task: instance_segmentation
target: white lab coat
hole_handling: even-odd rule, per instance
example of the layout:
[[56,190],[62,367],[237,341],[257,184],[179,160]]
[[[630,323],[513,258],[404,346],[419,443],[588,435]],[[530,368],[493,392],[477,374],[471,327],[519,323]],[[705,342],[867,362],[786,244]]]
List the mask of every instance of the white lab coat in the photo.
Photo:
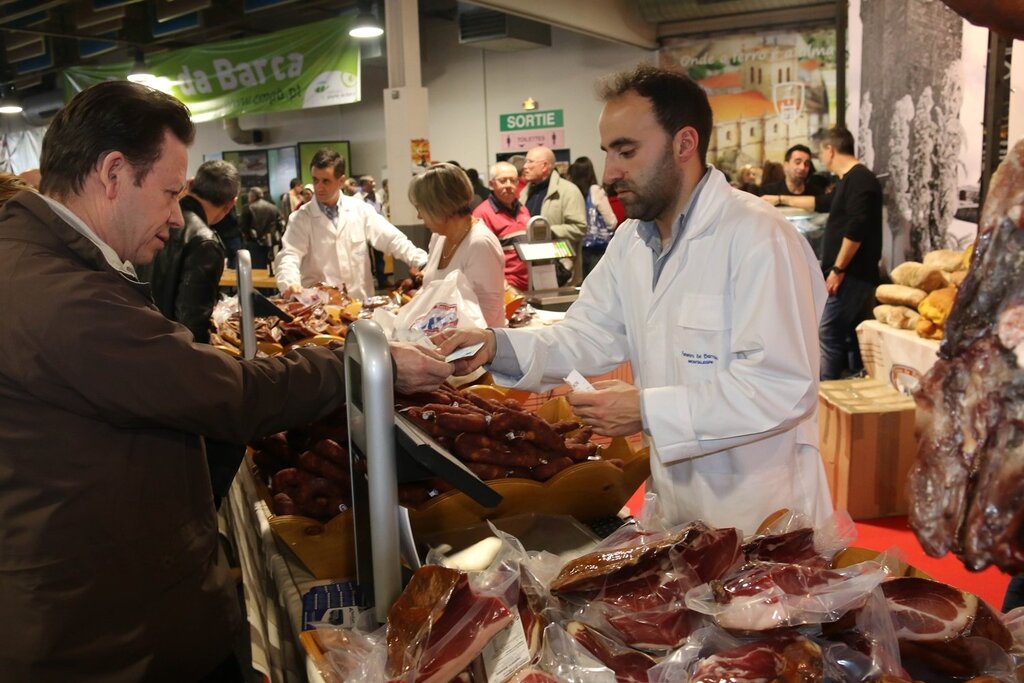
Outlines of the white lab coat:
[[651,446],[652,483],[669,521],[680,523],[696,519],[753,532],[766,516],[782,507],[802,511],[820,524],[833,510],[818,447],[817,408],[819,365],[818,324],[827,296],[820,268],[807,241],[773,208],[755,196],[732,189],[719,171],[712,169],[687,226],[653,290],[653,252],[636,235],[637,220],[627,220],[615,234],[603,259],[585,281],[579,298],[561,323],[542,330],[509,330],[507,334],[523,374],[522,378],[496,377],[501,382],[532,391],[558,384],[574,367],[586,376],[601,375],[629,359],[639,388],[647,438]]
[[282,248],[275,261],[278,287],[282,292],[290,285],[299,283],[306,288],[321,282],[334,286],[346,285],[349,295],[355,299],[361,299],[374,294],[369,251],[367,241],[375,248],[417,268],[423,267],[427,260],[427,253],[413,244],[406,235],[380,215],[368,203],[351,198],[342,194],[339,200],[339,218],[337,227],[326,217],[315,200],[307,203],[291,215],[282,242]]

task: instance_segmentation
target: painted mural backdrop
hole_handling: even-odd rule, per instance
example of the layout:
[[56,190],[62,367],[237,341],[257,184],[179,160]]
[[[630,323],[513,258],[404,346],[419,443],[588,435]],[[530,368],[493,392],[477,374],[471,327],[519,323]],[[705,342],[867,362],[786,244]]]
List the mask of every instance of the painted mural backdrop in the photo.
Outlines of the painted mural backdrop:
[[921,260],[923,253],[942,248],[961,249],[973,242],[977,229],[986,52],[989,32],[971,26],[942,3],[931,0],[874,0],[850,4],[851,19],[862,22],[861,44],[850,43],[850,60],[860,64],[860,99],[855,131],[859,158],[881,178],[885,195],[886,250],[884,257],[890,267],[906,260]]
[[745,34],[680,40],[662,49],[658,56],[662,64],[682,67],[707,91],[714,114],[714,128],[709,147],[709,162],[731,174],[746,163],[759,167],[767,161],[782,162],[786,149],[795,144],[804,144],[816,151],[815,135],[835,122],[836,45],[834,29]]

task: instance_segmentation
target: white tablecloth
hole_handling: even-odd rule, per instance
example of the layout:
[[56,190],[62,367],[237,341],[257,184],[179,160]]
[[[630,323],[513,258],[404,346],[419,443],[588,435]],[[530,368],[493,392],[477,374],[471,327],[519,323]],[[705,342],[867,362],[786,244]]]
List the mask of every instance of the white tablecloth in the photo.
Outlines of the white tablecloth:
[[322,683],[322,679],[316,671],[299,642],[298,636],[302,627],[302,596],[313,587],[331,582],[316,579],[287,548],[279,544],[269,525],[269,511],[265,502],[260,499],[248,467],[243,464],[221,509],[221,518],[239,559],[242,571],[252,650],[252,667],[267,676],[271,683]]
[[899,391],[908,394],[917,388],[920,379],[936,362],[940,341],[923,339],[913,331],[897,329],[874,320],[862,322],[857,328],[857,335],[862,358],[868,374],[873,378],[888,382]]

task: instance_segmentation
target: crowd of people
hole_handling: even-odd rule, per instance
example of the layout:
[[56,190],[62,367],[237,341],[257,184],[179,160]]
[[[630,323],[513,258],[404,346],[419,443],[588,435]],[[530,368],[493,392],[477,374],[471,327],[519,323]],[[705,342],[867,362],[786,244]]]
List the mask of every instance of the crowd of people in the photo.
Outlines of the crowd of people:
[[[834,128],[822,137],[818,157],[839,180],[830,194],[810,192],[810,149],[796,145],[786,154],[781,177],[754,194],[739,191],[706,160],[713,116],[704,91],[684,73],[643,65],[606,79],[598,133],[606,155],[600,180],[590,159],[579,157],[561,172],[554,151],[542,146],[488,169],[488,186],[455,163],[436,164],[412,180],[408,197],[433,237],[423,251],[387,219],[387,183],[378,194],[374,177],[348,178],[345,158],[328,147],[315,152],[308,169],[312,184],[296,179],[274,205],[260,188],[244,188],[247,200],[233,233],[220,231],[243,189],[234,166],[208,160],[187,180],[188,149],[196,133],[186,107],[172,97],[126,80],[101,83],[78,94],[56,115],[43,140],[38,191],[20,179],[0,175],[0,256],[7,278],[0,299],[0,480],[1,608],[0,665],[15,680],[241,680],[231,646],[240,613],[217,534],[216,507],[238,465],[241,443],[315,420],[337,409],[345,394],[343,356],[322,346],[299,349],[280,357],[241,362],[204,344],[205,325],[232,247],[269,241],[279,289],[288,296],[319,282],[346,286],[354,298],[374,295],[375,250],[405,262],[428,284],[457,271],[470,283],[486,322],[484,329],[448,330],[434,337],[438,349],[392,343],[396,391],[430,391],[450,376],[488,368],[497,381],[531,391],[557,385],[573,370],[595,377],[630,361],[635,382],[596,382],[593,391],[569,394],[575,414],[599,435],[644,434],[651,447],[652,485],[671,524],[699,519],[752,532],[769,513],[788,507],[821,522],[831,511],[814,421],[819,379],[841,370],[850,323],[880,273],[881,195],[877,179],[856,159],[850,132]],[[554,237],[571,243],[575,257],[561,266],[563,282],[581,284],[578,300],[559,324],[538,329],[506,329],[503,302],[505,286],[530,286],[514,248],[534,215],[545,218]],[[822,263],[775,206],[805,206],[829,213]],[[447,353],[480,342],[476,355],[448,364]]]

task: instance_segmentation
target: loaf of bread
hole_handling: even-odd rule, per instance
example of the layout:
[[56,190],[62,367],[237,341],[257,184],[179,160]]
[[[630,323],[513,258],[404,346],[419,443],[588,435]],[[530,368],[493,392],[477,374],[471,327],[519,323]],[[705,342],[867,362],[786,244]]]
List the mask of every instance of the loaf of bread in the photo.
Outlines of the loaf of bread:
[[939,340],[943,339],[943,327],[936,324],[930,320],[922,316],[919,320],[916,329],[917,334],[923,338]]
[[919,289],[928,292],[944,287],[947,283],[941,270],[917,262],[907,261],[898,266],[890,273],[893,283]]
[[880,285],[876,290],[876,297],[880,303],[905,306],[916,309],[927,293],[923,290],[903,285],[893,284]]
[[899,329],[914,330],[920,318],[920,314],[916,310],[903,306],[896,306],[888,304],[882,304],[873,308],[873,314],[876,320],[892,327]]
[[963,268],[964,260],[964,256],[963,252],[944,249],[930,252],[924,256],[924,265],[939,269],[948,272],[952,272]]
[[921,315],[937,325],[943,325],[947,319],[956,297],[957,289],[954,285],[931,292],[926,296],[918,306],[918,310]]

